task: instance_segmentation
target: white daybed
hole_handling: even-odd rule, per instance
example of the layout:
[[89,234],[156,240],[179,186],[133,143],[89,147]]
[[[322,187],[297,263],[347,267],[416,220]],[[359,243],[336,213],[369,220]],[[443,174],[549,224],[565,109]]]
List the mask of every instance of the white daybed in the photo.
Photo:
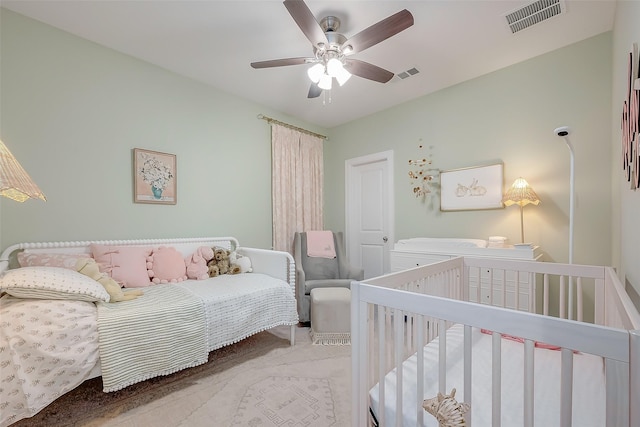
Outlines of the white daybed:
[[135,300],[113,303],[63,299],[19,298],[4,293],[0,299],[0,365],[2,372],[0,380],[0,426],[5,426],[35,414],[58,397],[90,378],[102,375],[104,391],[115,391],[137,382],[161,375],[165,375],[206,362],[210,351],[234,343],[259,332],[281,325],[291,325],[290,343],[294,344],[295,326],[298,322],[295,297],[295,268],[293,258],[288,253],[254,248],[242,248],[234,237],[199,238],[66,242],[16,244],[6,249],[0,259],[0,271],[4,279],[13,274],[28,271],[63,273],[62,277],[78,273],[49,267],[17,268],[17,254],[21,251],[37,254],[91,255],[91,244],[110,245],[134,250],[138,247],[148,248],[173,247],[185,258],[202,246],[227,248],[250,258],[253,272],[155,285],[141,288],[145,294]]
[[[456,400],[470,404],[471,410],[465,415],[468,426],[623,426],[640,426],[640,316],[625,292],[612,268],[539,262],[460,257],[351,284],[352,307],[353,426],[438,426],[436,419],[422,409],[422,400],[457,389]],[[503,282],[516,285],[525,275],[541,303],[539,315],[491,305],[505,300]],[[468,285],[471,278],[483,277],[482,288]],[[574,304],[568,302],[569,287],[573,287]],[[480,292],[495,296],[487,303]]]

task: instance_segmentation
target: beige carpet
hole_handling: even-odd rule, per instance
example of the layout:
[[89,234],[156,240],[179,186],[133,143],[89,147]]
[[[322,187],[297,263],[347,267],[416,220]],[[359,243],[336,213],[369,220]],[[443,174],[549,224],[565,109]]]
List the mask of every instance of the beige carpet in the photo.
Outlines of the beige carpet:
[[264,427],[271,426],[297,426],[322,427],[350,425],[350,374],[350,346],[327,346],[311,345],[308,328],[299,327],[296,331],[296,346],[290,347],[288,341],[289,327],[279,327],[274,330],[261,333],[241,342],[211,353],[207,364],[170,375],[143,382],[114,393],[102,393],[100,378],[88,381],[59,399],[34,417],[20,421],[11,427],[68,426],[165,426],[169,427],[230,426]]

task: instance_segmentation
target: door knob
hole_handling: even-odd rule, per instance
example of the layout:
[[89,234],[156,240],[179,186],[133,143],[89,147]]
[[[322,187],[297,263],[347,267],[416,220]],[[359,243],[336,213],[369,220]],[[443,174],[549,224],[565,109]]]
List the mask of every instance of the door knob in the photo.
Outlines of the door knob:
[[386,236],[384,236],[382,240],[386,243],[388,241],[388,237]]

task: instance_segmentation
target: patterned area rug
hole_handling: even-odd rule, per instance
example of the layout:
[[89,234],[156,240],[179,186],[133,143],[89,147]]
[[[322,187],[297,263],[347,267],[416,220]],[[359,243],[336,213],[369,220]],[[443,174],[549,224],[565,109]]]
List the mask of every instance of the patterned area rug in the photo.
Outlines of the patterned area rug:
[[296,425],[314,427],[326,427],[333,426],[336,422],[331,390],[329,381],[325,379],[290,377],[276,377],[272,376],[251,385],[240,402],[238,409],[233,419],[233,425],[254,427],[267,425],[282,426],[292,426]]
[[10,427],[26,427],[97,426],[104,427],[161,425],[165,427],[234,426],[260,427],[275,426],[348,426],[350,422],[350,346],[319,346],[311,344],[308,328],[297,328],[296,345],[291,347],[288,341],[288,327],[275,332],[262,332],[230,346],[211,352],[208,363],[167,376],[155,378],[112,393],[102,393],[102,380],[98,378],[86,381],[51,404],[33,417],[16,422]]

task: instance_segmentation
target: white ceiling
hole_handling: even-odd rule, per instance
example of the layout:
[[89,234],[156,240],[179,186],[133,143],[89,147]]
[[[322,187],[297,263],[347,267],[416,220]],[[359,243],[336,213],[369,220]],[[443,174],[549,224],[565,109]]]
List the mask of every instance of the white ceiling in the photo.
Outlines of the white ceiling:
[[515,34],[508,29],[504,15],[531,2],[527,0],[488,1],[484,0],[358,1],[305,1],[318,20],[327,15],[337,16],[342,22],[340,30],[347,38],[398,11],[406,8],[414,15],[415,25],[369,49],[352,56],[397,73],[416,67],[421,73],[403,80],[396,77],[384,85],[354,76],[342,87],[333,87],[330,103],[323,104],[323,97],[308,99],[309,80],[306,75],[306,64],[266,69],[252,69],[250,62],[274,59],[312,56],[311,45],[280,1],[215,0],[183,1],[137,0],[78,0],[70,1],[0,0],[3,7],[140,59],[322,127],[330,128],[579,41],[612,29],[616,0],[565,0],[566,12]]

